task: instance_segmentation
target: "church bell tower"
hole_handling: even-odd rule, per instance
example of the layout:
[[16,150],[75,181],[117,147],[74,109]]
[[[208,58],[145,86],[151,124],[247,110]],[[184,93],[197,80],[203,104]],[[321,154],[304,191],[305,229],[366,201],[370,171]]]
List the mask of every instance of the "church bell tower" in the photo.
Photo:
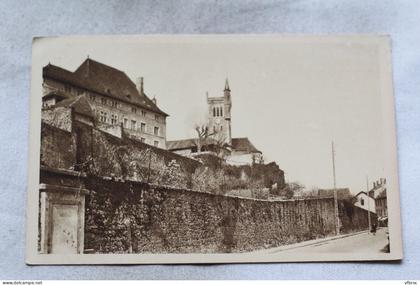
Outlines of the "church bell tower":
[[209,131],[213,138],[222,140],[227,144],[231,145],[232,141],[231,128],[231,109],[232,105],[231,98],[231,91],[229,85],[228,79],[226,79],[222,97],[207,97],[208,109],[208,123]]

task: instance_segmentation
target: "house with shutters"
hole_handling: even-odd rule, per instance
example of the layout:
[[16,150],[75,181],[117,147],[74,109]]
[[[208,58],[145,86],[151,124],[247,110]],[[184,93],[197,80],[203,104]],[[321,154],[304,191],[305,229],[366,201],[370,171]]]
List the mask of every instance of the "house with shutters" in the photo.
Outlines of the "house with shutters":
[[[106,132],[113,134],[123,131],[126,135],[145,143],[159,148],[166,149],[166,119],[168,115],[157,106],[156,98],[149,98],[144,91],[144,80],[140,76],[135,83],[122,71],[89,58],[88,58],[74,71],[70,71],[55,65],[49,64],[43,68],[43,113],[47,114],[49,110],[62,106],[76,104],[78,110],[82,110],[85,116],[92,114],[92,121],[96,127]],[[81,108],[82,104],[90,106]]]

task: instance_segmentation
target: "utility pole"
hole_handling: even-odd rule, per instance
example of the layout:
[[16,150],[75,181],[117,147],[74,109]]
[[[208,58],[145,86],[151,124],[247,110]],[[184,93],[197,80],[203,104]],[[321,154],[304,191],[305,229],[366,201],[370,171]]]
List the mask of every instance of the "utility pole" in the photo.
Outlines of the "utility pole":
[[368,233],[370,233],[371,226],[371,222],[370,207],[370,200],[369,187],[369,183],[368,176],[366,176],[366,187],[368,188],[366,188],[368,199],[367,203],[368,209]]
[[339,235],[340,233],[339,219],[338,206],[338,198],[336,185],[336,181],[335,162],[335,156],[334,143],[332,140],[332,158],[333,176],[333,181],[334,189],[333,187],[334,197],[334,213],[335,219],[336,235]]

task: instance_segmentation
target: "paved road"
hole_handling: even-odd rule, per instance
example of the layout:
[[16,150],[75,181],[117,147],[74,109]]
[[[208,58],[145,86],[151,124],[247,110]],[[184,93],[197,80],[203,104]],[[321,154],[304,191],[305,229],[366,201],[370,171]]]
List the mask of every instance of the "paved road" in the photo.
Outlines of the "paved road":
[[305,246],[287,249],[281,248],[277,250],[273,249],[269,250],[273,253],[277,253],[282,252],[290,254],[295,254],[322,253],[360,253],[378,253],[386,246],[388,242],[387,237],[387,228],[380,228],[375,235],[368,233],[363,233],[355,235],[337,239],[324,241],[323,242]]

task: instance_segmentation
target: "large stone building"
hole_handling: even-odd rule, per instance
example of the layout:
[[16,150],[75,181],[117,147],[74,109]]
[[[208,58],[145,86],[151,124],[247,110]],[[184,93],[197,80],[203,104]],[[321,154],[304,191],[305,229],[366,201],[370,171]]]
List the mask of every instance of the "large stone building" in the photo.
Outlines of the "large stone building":
[[73,72],[67,70],[60,67],[49,64],[43,68],[43,110],[53,108],[60,102],[65,103],[77,97],[85,97],[93,112],[94,122],[98,128],[113,134],[119,128],[132,137],[145,143],[161,148],[166,149],[166,119],[168,115],[159,108],[155,98],[151,99],[144,93],[143,78],[138,78],[136,85],[124,72],[88,58]]
[[[232,138],[231,113],[232,103],[231,94],[231,90],[227,78],[223,92],[223,96],[219,97],[209,97],[207,93],[208,115],[208,120],[207,124],[208,132],[207,137],[198,143],[198,138],[194,138],[181,140],[167,141],[167,149],[182,155],[193,156],[197,153],[204,151],[212,152],[223,149],[222,153],[227,163],[233,165],[247,165],[255,163],[262,163],[263,159],[262,152],[257,149],[250,141],[247,137],[237,138]],[[197,147],[200,146],[200,151]]]

